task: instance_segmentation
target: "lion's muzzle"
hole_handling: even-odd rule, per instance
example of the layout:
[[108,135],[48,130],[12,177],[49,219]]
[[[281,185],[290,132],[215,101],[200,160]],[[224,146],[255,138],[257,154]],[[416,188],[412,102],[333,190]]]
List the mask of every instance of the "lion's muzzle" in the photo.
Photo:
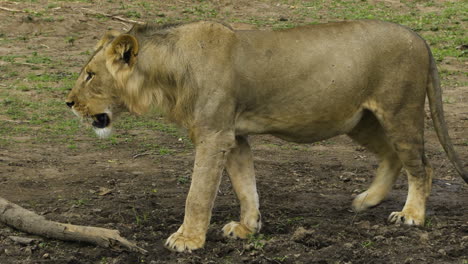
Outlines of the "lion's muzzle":
[[106,128],[110,123],[110,118],[108,114],[106,113],[102,113],[100,114],[94,115],[93,118],[94,119],[93,124],[92,122],[93,127],[98,128]]

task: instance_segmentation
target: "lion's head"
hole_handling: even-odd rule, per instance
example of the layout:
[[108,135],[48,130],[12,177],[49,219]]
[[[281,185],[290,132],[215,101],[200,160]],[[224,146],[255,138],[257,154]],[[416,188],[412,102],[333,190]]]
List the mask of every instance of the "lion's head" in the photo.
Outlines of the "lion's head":
[[121,34],[116,31],[108,31],[97,45],[94,53],[88,63],[83,67],[74,87],[67,97],[66,103],[76,115],[86,122],[90,122],[98,136],[102,138],[108,137],[111,132],[113,119],[117,113],[127,108],[122,96],[126,81],[133,71],[137,59],[138,49],[138,42],[133,36],[126,34]]

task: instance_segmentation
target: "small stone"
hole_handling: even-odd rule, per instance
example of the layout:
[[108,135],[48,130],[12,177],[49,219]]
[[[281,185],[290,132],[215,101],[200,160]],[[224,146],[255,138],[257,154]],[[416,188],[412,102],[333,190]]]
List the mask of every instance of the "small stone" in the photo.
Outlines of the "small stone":
[[23,237],[15,236],[9,236],[8,238],[18,244],[23,245],[28,245],[35,241],[35,239]]
[[253,248],[253,245],[251,244],[244,244],[243,249],[249,251]]
[[375,236],[374,239],[373,237],[374,241],[379,242],[384,241],[386,238],[383,236],[381,235],[377,235],[379,236]]
[[248,254],[251,256],[255,256],[259,254],[259,252],[255,250],[253,251],[252,251]]
[[395,238],[398,240],[403,241],[409,240],[408,239],[408,237],[404,236],[399,236]]
[[406,264],[408,264],[413,263],[414,259],[411,257],[407,258],[406,258],[404,262]]
[[362,177],[356,177],[355,176],[354,181],[362,183],[366,182],[366,178]]
[[42,258],[47,259],[51,258],[50,257],[50,254],[48,253],[44,253],[46,254],[43,254]]
[[420,241],[423,243],[427,243],[429,240],[429,234],[426,232],[422,233],[420,235]]
[[33,251],[31,247],[26,247],[28,248],[25,248],[24,252],[28,255],[32,255],[32,253]]
[[438,253],[444,256],[447,254],[445,250],[444,249],[440,249],[439,248]]
[[353,244],[351,243],[346,243],[342,245],[346,248],[352,248],[353,246]]
[[127,263],[125,260],[124,261],[122,256],[123,255],[119,256],[116,258],[112,260],[111,264],[122,264]]
[[354,149],[357,151],[362,152],[366,150],[366,148],[365,147],[361,147],[359,146]]
[[309,235],[314,233],[314,230],[308,230],[301,226],[302,227],[298,227],[292,236],[292,240],[297,242],[302,240]]
[[356,176],[356,174],[351,172],[345,172],[339,177],[343,182],[347,182],[349,181]]
[[356,224],[356,226],[360,228],[366,229],[370,229],[371,225],[370,227],[370,222],[368,221],[362,221]]
[[104,196],[112,193],[112,190],[108,188],[104,187],[99,187],[99,190],[98,195],[100,196]]
[[[13,248],[5,249],[5,254],[8,256],[20,256],[24,254],[23,252],[24,248],[15,247]],[[4,263],[0,261],[2,264]]]

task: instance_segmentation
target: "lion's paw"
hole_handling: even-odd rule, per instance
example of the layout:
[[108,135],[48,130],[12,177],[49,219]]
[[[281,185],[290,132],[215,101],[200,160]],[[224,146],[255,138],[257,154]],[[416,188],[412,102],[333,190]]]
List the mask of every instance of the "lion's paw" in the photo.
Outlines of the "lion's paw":
[[383,200],[383,197],[381,197],[377,195],[370,195],[367,191],[362,193],[355,197],[352,204],[352,209],[356,212],[361,212],[377,205]]
[[165,247],[172,251],[181,252],[186,252],[190,253],[194,250],[202,248],[204,244],[204,239],[200,238],[192,237],[186,237],[180,232],[176,232],[171,235],[167,240],[165,244]]
[[400,212],[392,212],[387,220],[391,223],[399,224],[414,225],[420,226],[424,225],[424,216],[419,216],[416,214],[408,212],[409,211],[405,212],[404,210]]
[[250,229],[245,225],[239,222],[232,221],[224,226],[223,229],[223,234],[225,237],[237,239],[238,238],[242,239],[246,239],[249,235],[256,233]]

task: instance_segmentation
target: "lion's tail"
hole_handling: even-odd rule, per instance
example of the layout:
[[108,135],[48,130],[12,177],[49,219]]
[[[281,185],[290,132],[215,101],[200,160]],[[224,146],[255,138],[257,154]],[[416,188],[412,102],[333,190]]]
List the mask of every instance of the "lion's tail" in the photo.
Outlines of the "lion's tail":
[[440,142],[456,170],[464,180],[468,184],[468,172],[464,170],[461,162],[458,156],[453,147],[453,145],[449,136],[444,114],[442,102],[442,95],[440,81],[439,76],[434,58],[430,49],[426,44],[429,53],[430,59],[430,70],[427,87],[427,92],[431,114],[435,129]]

